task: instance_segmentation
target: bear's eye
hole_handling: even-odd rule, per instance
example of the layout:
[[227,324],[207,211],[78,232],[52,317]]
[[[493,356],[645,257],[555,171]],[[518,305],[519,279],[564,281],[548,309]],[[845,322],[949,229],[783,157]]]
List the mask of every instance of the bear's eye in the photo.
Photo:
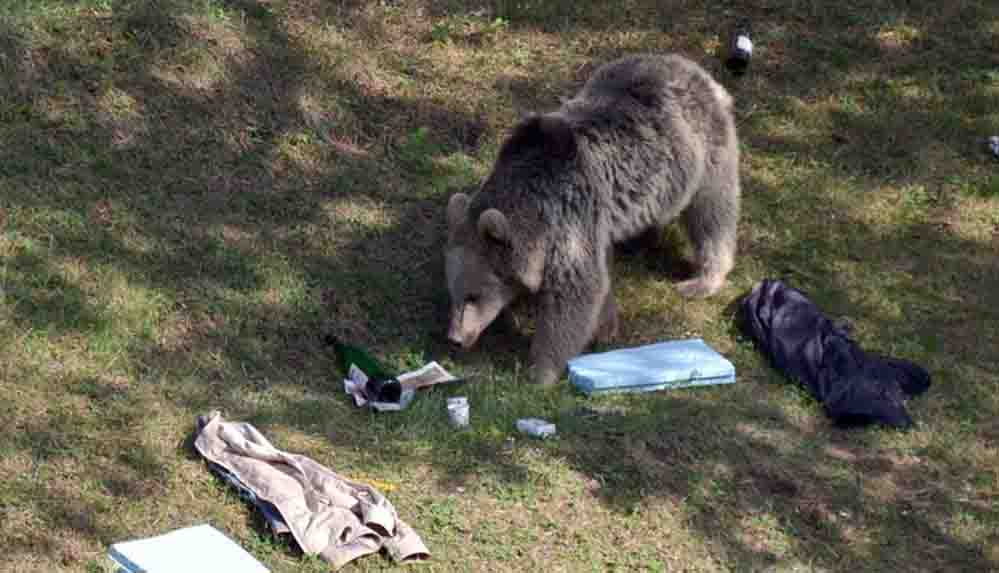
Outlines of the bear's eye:
[[467,295],[465,298],[465,303],[468,304],[476,304],[478,303],[480,299],[479,295]]

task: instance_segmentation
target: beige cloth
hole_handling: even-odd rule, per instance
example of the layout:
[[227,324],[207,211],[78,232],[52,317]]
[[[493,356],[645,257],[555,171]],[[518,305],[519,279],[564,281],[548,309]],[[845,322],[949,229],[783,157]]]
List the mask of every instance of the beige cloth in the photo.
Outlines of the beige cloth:
[[397,517],[394,507],[382,494],[372,487],[346,479],[307,457],[278,450],[250,424],[224,421],[219,411],[200,418],[195,447],[203,457],[224,467],[232,473],[260,498],[273,504],[283,517],[299,545],[306,554],[319,555],[338,569],[356,558],[385,549],[394,561],[403,562],[429,558],[429,552],[417,533]]

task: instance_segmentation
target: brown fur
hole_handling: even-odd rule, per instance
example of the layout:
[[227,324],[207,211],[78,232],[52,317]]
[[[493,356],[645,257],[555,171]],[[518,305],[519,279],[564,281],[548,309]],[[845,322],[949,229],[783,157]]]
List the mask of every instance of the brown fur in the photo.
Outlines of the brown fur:
[[738,147],[730,95],[699,66],[679,56],[632,56],[602,66],[578,94],[553,113],[530,117],[518,126],[505,143],[489,177],[475,195],[455,194],[448,204],[447,282],[451,301],[450,341],[469,349],[501,311],[520,295],[532,296],[538,306],[538,327],[530,348],[534,381],[545,384],[557,381],[569,359],[597,337],[606,340],[619,328],[609,269],[613,246],[660,227],[682,215],[696,252],[698,275],[677,285],[684,296],[708,296],[721,288],[733,264],[739,206]]

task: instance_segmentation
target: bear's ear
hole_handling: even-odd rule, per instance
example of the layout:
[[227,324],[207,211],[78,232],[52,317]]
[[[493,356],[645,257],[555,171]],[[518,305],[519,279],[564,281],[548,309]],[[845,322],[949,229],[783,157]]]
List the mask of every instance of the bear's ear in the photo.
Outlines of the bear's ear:
[[570,159],[575,155],[577,148],[575,135],[569,122],[563,117],[557,114],[533,115],[528,117],[517,127],[505,146],[506,152],[514,152],[530,149],[541,151],[545,156],[560,159]]
[[466,215],[469,199],[468,195],[461,193],[455,193],[450,199],[447,208],[447,220],[449,228],[453,229],[458,227]]
[[493,208],[485,210],[480,216],[477,225],[480,235],[484,238],[494,240],[508,245],[510,241],[510,231],[507,219],[501,212]]

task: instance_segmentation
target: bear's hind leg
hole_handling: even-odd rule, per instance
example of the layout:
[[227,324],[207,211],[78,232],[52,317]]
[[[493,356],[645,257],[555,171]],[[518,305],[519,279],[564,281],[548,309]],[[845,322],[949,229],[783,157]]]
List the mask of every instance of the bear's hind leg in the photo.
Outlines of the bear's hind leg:
[[711,296],[721,289],[734,264],[739,213],[739,191],[738,168],[736,164],[722,169],[722,173],[717,173],[705,183],[692,200],[683,216],[685,225],[695,250],[695,262],[698,268],[697,273],[693,278],[677,284],[677,288],[681,295],[690,298]]

